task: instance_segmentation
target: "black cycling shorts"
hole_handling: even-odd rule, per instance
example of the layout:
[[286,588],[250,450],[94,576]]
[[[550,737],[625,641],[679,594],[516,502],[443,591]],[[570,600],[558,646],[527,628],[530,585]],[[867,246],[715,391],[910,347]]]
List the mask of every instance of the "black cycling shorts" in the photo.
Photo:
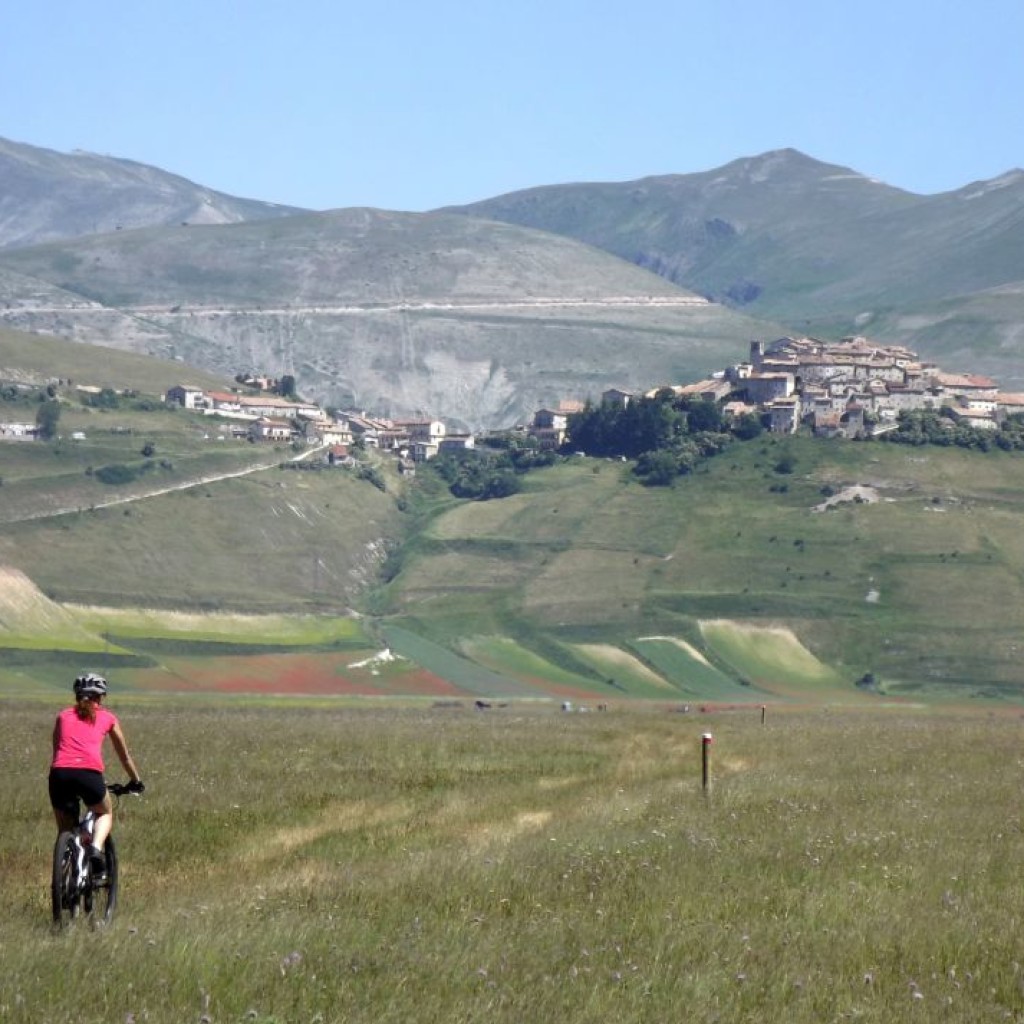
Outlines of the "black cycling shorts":
[[62,811],[69,815],[78,817],[80,799],[89,809],[103,803],[107,790],[103,775],[100,771],[72,768],[51,768],[48,781],[51,805],[57,810]]

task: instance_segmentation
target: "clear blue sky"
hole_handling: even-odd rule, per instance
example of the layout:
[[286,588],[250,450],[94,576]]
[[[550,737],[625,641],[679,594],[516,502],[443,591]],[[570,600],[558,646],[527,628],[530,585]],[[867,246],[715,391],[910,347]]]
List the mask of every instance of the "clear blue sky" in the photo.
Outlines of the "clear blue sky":
[[354,205],[414,211],[481,199],[519,188],[572,181],[620,181],[654,174],[705,171],[740,157],[789,146],[914,192],[946,191],[1024,165],[1024,9],[1022,0],[861,0],[849,4],[824,0],[651,0],[633,5],[623,0],[389,0],[147,0],[82,3],[8,3],[0,43],[0,137],[63,151],[82,149],[145,162],[230,194],[321,209]]

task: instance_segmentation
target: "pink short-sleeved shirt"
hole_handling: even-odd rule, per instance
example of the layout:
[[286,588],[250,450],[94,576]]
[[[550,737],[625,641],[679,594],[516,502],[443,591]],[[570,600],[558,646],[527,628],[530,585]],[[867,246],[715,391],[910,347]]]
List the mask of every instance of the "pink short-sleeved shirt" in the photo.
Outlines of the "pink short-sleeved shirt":
[[102,706],[97,706],[95,722],[90,722],[79,717],[74,707],[65,708],[57,717],[56,728],[57,743],[51,768],[73,768],[93,770],[103,772],[102,744],[104,739],[118,723],[116,716]]

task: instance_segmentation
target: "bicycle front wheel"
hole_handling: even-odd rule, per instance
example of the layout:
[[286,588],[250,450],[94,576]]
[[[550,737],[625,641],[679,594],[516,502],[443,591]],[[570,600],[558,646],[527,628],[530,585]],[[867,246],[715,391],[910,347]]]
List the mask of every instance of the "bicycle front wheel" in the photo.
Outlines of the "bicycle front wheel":
[[82,906],[82,893],[78,884],[77,869],[77,839],[71,831],[64,831],[59,834],[54,847],[52,868],[51,897],[53,921],[55,926],[60,927],[70,924],[71,920],[79,914]]

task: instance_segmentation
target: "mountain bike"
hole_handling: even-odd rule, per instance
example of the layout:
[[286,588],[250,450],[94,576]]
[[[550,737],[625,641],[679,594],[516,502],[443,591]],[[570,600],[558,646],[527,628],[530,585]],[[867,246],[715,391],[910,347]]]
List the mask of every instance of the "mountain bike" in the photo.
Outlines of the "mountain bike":
[[[113,836],[109,836],[104,847],[106,879],[94,878],[89,854],[96,815],[88,809],[74,829],[59,832],[53,854],[51,896],[54,927],[61,928],[84,916],[92,925],[109,923],[117,904],[119,875],[116,847]],[[108,784],[108,791],[118,798],[133,791],[127,784]]]

